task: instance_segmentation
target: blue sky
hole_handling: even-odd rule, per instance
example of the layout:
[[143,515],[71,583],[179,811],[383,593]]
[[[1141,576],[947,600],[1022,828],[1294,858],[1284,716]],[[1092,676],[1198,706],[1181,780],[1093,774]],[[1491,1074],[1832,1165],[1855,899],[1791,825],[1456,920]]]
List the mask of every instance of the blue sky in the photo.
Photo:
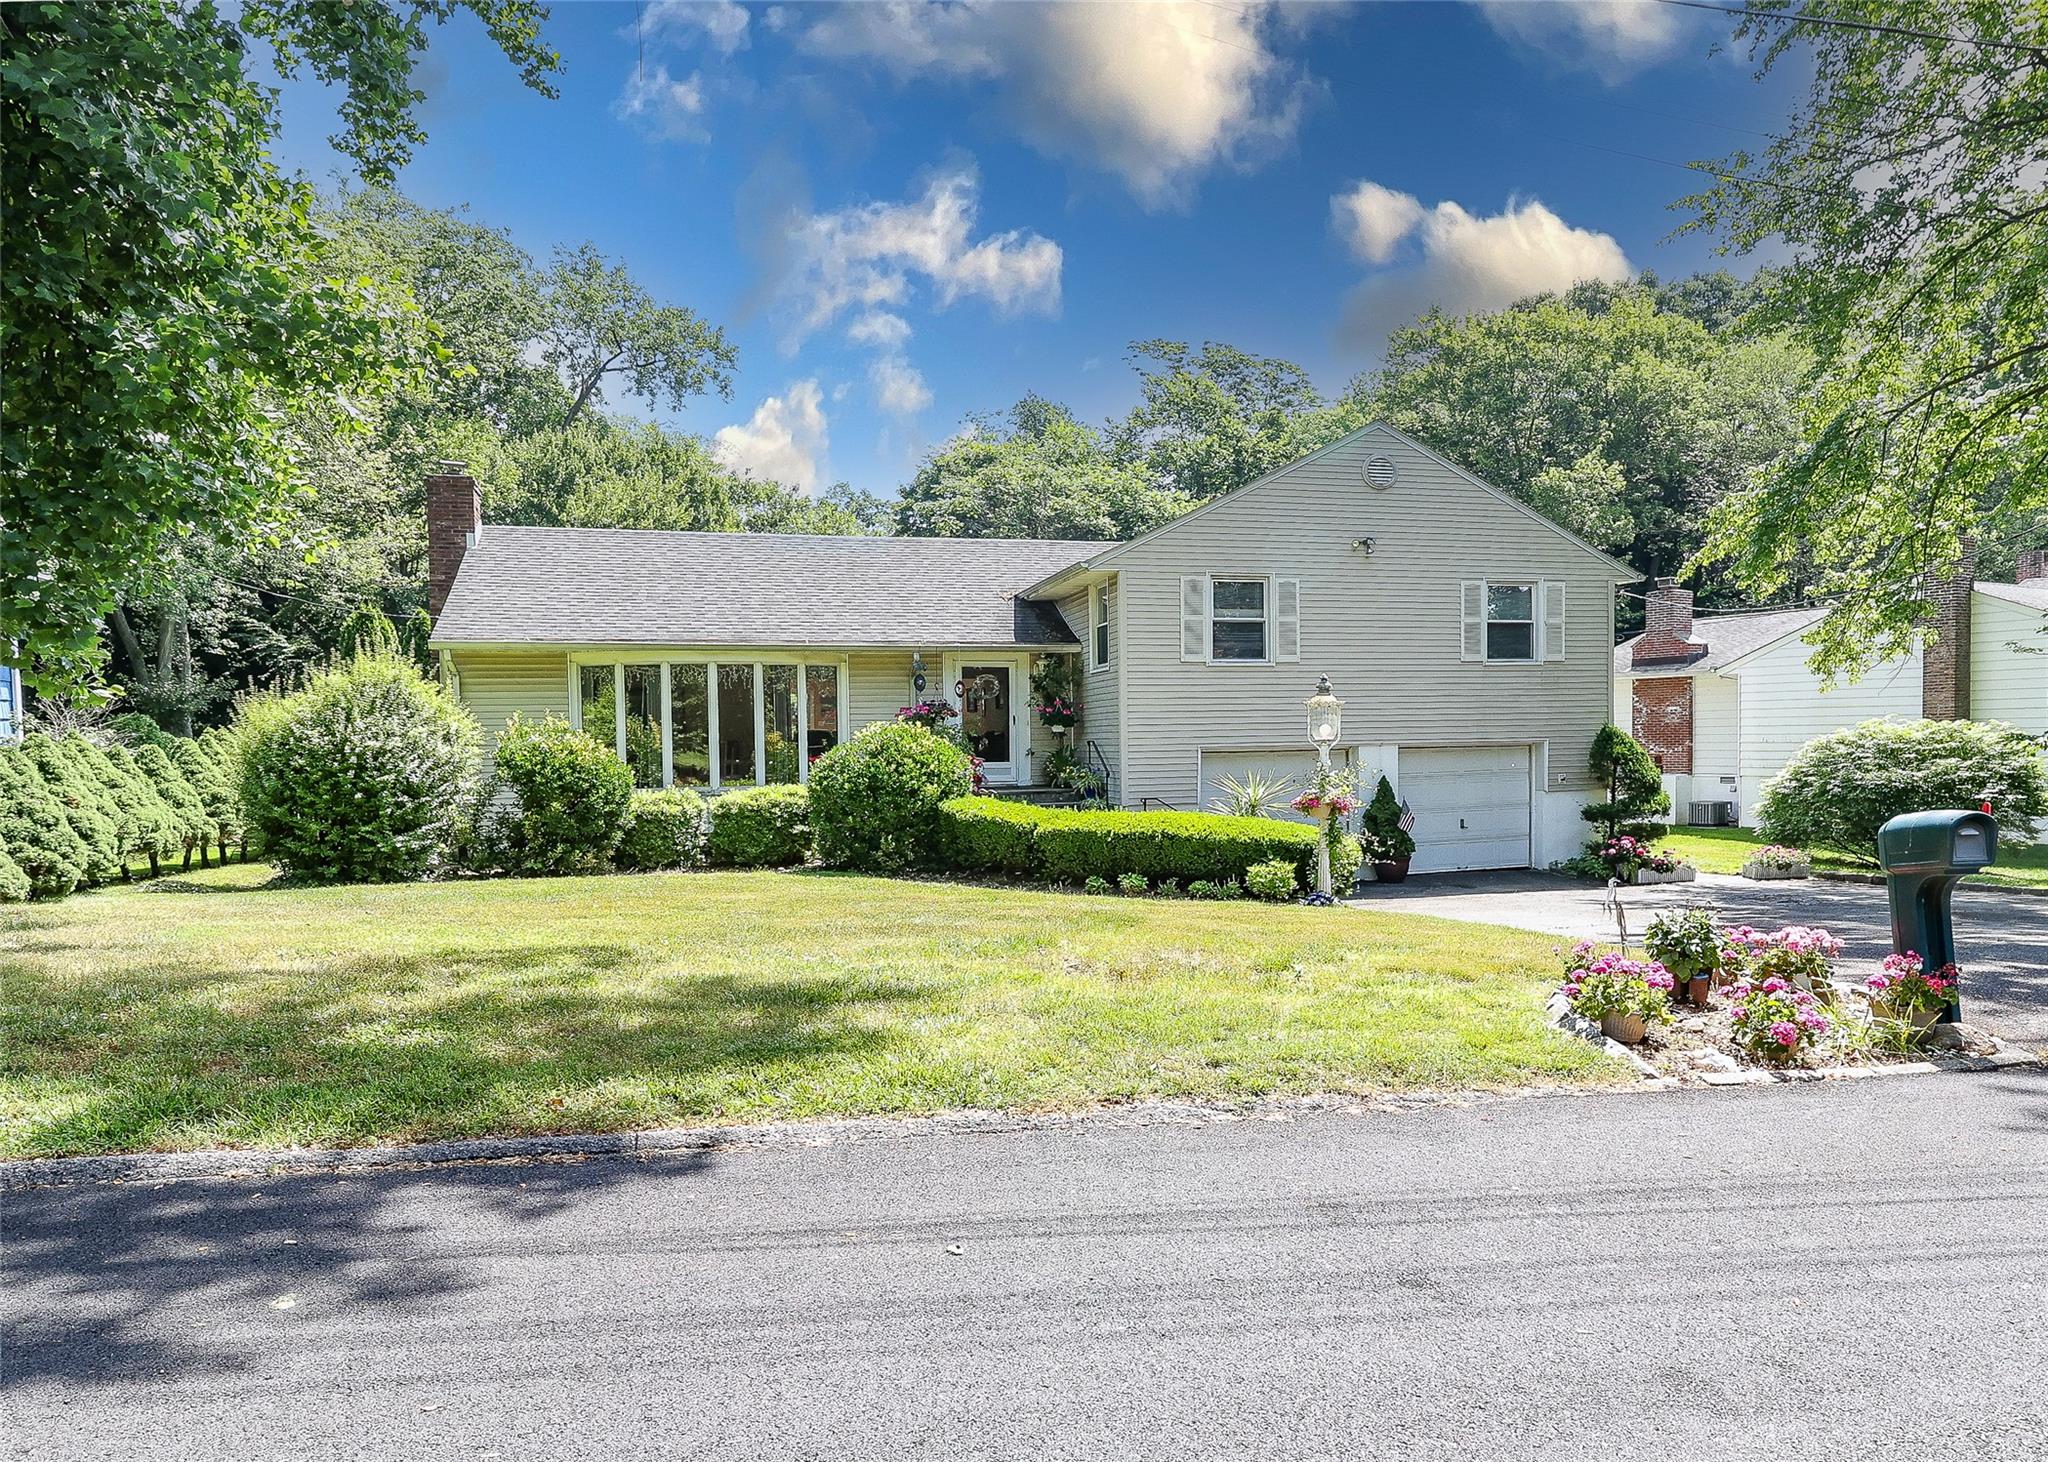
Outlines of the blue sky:
[[[649,3],[557,4],[545,34],[565,60],[556,101],[528,92],[467,15],[438,32],[419,73],[429,142],[399,180],[409,196],[507,228],[534,255],[590,239],[654,291],[726,327],[741,352],[733,395],[664,414],[624,399],[611,404],[706,435],[731,462],[811,488],[842,479],[887,494],[971,412],[997,410],[1034,389],[1097,419],[1128,410],[1136,391],[1125,349],[1135,339],[1217,340],[1299,361],[1332,393],[1372,361],[1385,332],[1431,302],[1478,309],[1580,276],[1652,268],[1668,277],[1718,265],[1706,239],[1669,239],[1692,181],[1676,164],[1760,143],[1794,99],[1785,76],[1759,86],[1741,56],[1710,53],[1732,20],[1654,3],[1338,4],[862,4]],[[337,174],[327,99],[300,83],[287,89],[281,161],[325,183]]]

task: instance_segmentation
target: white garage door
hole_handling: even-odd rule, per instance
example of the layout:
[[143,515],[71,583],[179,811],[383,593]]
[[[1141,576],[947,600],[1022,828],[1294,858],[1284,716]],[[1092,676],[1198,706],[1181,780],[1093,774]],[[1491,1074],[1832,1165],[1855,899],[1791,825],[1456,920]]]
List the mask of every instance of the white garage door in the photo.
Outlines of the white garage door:
[[1527,867],[1530,862],[1531,795],[1529,746],[1503,747],[1401,748],[1398,757],[1399,791],[1416,815],[1413,835],[1418,846],[1410,871],[1417,873]]
[[[1276,800],[1274,815],[1309,822],[1315,819],[1291,811],[1286,804],[1306,786],[1315,765],[1315,755],[1310,749],[1276,751],[1205,750],[1201,754],[1201,811],[1213,810],[1212,803],[1227,794],[1222,782],[1227,778],[1243,784],[1253,773],[1268,780],[1285,782],[1284,790]],[[1347,752],[1333,753],[1333,758],[1341,764],[1346,760]]]

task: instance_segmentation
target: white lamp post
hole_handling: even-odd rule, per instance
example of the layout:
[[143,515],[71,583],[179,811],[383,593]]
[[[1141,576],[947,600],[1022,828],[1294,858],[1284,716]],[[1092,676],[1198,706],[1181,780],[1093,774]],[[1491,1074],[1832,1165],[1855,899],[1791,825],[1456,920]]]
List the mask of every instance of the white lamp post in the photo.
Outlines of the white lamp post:
[[[1319,773],[1330,768],[1330,752],[1340,739],[1343,702],[1334,694],[1328,675],[1319,678],[1315,693],[1305,702],[1309,737],[1317,752]],[[1317,808],[1320,826],[1317,853],[1317,883],[1315,902],[1332,903],[1333,895],[1329,858],[1329,825],[1331,811],[1326,802]]]

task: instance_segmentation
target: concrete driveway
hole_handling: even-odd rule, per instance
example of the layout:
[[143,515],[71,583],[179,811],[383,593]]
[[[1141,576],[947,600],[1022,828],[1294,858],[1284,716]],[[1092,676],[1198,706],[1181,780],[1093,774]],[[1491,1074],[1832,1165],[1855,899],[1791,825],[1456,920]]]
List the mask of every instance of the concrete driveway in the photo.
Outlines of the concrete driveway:
[[[1964,1019],[2030,1046],[2048,1046],[2048,898],[1965,886],[1956,893],[1954,908],[1959,953],[1964,970]],[[1708,906],[1727,922],[1772,927],[1794,923],[1824,926],[1846,942],[1845,968],[1854,974],[1873,969],[1890,947],[1890,918],[1883,887],[1819,880],[1761,882],[1702,873],[1697,882],[1621,889],[1632,943],[1660,910],[1691,905]],[[1428,875],[1397,885],[1370,885],[1353,905],[1530,929],[1571,938],[1615,939],[1617,931],[1605,888],[1545,872]]]

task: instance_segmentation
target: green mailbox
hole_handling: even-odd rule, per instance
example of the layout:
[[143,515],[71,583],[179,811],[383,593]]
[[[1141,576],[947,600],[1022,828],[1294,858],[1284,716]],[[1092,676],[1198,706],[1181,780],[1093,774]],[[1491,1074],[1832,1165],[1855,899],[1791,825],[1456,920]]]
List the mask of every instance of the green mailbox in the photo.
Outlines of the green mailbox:
[[[1929,972],[1956,962],[1951,913],[1951,894],[1959,877],[1993,864],[1997,848],[1997,826],[1990,814],[1981,811],[1939,810],[1897,815],[1880,827],[1878,839],[1880,862],[1886,873],[1895,952],[1918,952]],[[1943,1019],[1960,1020],[1959,998],[1952,998]]]

